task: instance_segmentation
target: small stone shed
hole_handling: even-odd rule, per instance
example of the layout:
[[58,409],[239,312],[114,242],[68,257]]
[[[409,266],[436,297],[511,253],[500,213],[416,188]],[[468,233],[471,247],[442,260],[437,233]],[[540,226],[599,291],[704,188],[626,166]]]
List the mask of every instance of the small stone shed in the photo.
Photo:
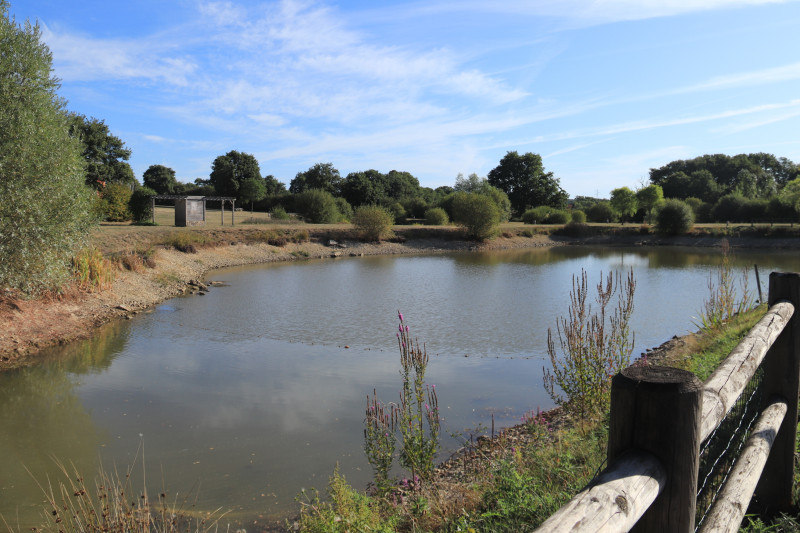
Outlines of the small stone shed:
[[207,196],[167,195],[155,195],[151,197],[151,203],[153,210],[153,223],[155,223],[155,200],[175,200],[175,226],[180,227],[204,225],[206,218],[206,201],[220,201],[221,209],[221,222],[224,227],[225,209],[226,204],[230,201],[231,209],[231,225],[235,225],[235,197]]

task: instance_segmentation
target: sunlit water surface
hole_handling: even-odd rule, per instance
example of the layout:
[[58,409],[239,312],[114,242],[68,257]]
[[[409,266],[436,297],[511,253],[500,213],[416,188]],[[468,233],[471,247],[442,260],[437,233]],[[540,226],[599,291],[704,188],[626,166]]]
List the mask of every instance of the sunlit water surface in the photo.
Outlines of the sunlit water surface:
[[[138,457],[133,477],[140,481],[144,462],[150,494],[166,491],[171,500],[189,495],[199,511],[221,507],[229,512],[223,521],[245,526],[280,520],[296,511],[295,496],[304,488],[323,488],[336,463],[354,486],[363,488],[372,475],[363,453],[363,414],[367,396],[376,388],[383,401],[395,401],[400,388],[399,360],[395,336],[398,309],[431,356],[427,378],[437,389],[445,423],[444,457],[459,446],[451,435],[490,427],[492,413],[498,428],[515,424],[526,411],[553,406],[542,386],[542,368],[550,365],[546,352],[547,331],[566,310],[573,276],[585,268],[595,284],[602,272],[632,268],[637,282],[633,327],[636,337],[636,353],[690,330],[707,294],[708,276],[720,261],[720,252],[668,248],[648,249],[561,247],[552,249],[404,257],[369,257],[216,270],[209,279],[226,283],[204,296],[175,298],[134,319],[107,327],[91,340],[50,351],[44,364],[0,375],[0,513],[10,525],[22,529],[38,524],[43,494],[37,483],[60,480],[55,461],[71,464],[90,479],[102,464],[123,471]],[[752,265],[758,263],[764,288],[769,270],[800,271],[797,255],[737,252],[735,261],[749,268],[750,290],[757,293]]]

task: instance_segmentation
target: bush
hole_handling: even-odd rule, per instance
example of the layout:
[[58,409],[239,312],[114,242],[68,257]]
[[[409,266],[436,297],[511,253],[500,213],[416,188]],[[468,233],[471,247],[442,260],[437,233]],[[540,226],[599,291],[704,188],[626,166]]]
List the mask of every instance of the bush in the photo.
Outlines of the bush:
[[493,200],[486,196],[474,193],[455,193],[453,200],[454,221],[459,225],[465,228],[468,236],[477,240],[485,240],[496,234],[501,217],[501,213]]
[[531,224],[565,224],[570,221],[570,216],[567,211],[558,209],[548,206],[539,206],[528,210],[523,214],[522,219],[524,223]]
[[150,197],[156,194],[155,191],[147,187],[139,187],[134,191],[129,200],[128,205],[129,211],[134,222],[139,223],[151,221],[153,216],[152,201]]
[[570,212],[571,216],[571,222],[574,223],[581,224],[585,223],[587,218],[585,213],[580,210],[573,210]]
[[711,210],[711,216],[712,220],[720,222],[739,221],[740,219],[742,208],[745,202],[744,198],[738,195],[730,194],[719,199]]
[[545,221],[555,209],[549,206],[539,206],[528,210],[522,215],[522,221],[527,224],[542,224],[546,223]]
[[274,207],[270,212],[270,218],[273,220],[288,220],[290,217],[288,213],[286,212],[285,208],[279,205]]
[[604,223],[616,222],[620,218],[617,212],[613,209],[608,201],[599,201],[586,210],[586,215],[589,222]]
[[41,28],[36,24],[17,25],[9,13],[9,3],[0,1],[0,117],[0,242],[0,286],[18,289],[29,294],[58,287],[70,279],[72,255],[86,242],[92,222],[91,207],[93,192],[85,186],[85,174],[81,140],[69,135],[69,125],[64,100],[57,95],[59,84],[52,72],[52,59],[49,49],[41,40]]
[[673,199],[668,199],[658,209],[656,216],[656,230],[660,233],[668,235],[677,235],[687,233],[692,227],[694,223],[694,216],[690,206],[681,200]]
[[126,221],[131,219],[131,214],[128,207],[132,194],[128,185],[120,183],[108,183],[103,191],[102,195],[105,205],[105,217],[107,221],[117,222]]
[[345,199],[340,197],[335,197],[337,208],[340,214],[339,222],[348,222],[352,219],[353,215],[353,209],[349,203]]
[[446,211],[442,208],[438,207],[439,208],[432,208],[427,210],[424,215],[425,217],[425,223],[428,225],[432,225],[436,226],[445,225],[449,224],[449,218]]
[[352,218],[352,223],[361,233],[363,238],[369,241],[379,241],[383,237],[387,237],[391,235],[391,227],[394,221],[394,217],[386,208],[375,205],[366,205],[357,208]]
[[316,224],[336,223],[341,219],[341,214],[338,209],[336,200],[331,193],[320,189],[310,189],[295,196],[295,206],[297,210],[305,219],[308,222]]

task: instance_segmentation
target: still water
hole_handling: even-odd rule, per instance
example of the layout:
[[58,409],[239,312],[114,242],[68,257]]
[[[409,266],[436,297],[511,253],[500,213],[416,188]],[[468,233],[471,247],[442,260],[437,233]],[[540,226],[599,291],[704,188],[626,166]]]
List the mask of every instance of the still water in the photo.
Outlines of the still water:
[[[603,271],[633,269],[637,283],[633,321],[637,353],[694,329],[692,323],[706,297],[708,277],[722,258],[716,250],[560,247],[551,249],[404,257],[368,257],[216,270],[209,279],[225,283],[204,296],[175,298],[134,319],[106,327],[91,340],[50,351],[42,365],[0,375],[0,513],[10,525],[23,529],[37,523],[43,499],[38,483],[60,480],[55,463],[61,460],[91,478],[101,464],[124,471],[139,453],[134,477],[140,478],[143,456],[151,495],[168,488],[170,498],[190,493],[200,509],[230,509],[225,521],[245,525],[279,520],[297,510],[293,498],[304,488],[323,488],[336,463],[351,483],[362,488],[371,477],[362,449],[363,408],[374,387],[383,401],[396,401],[400,386],[399,361],[395,337],[398,309],[431,356],[426,381],[436,385],[443,415],[446,453],[459,446],[452,435],[488,427],[493,413],[498,427],[516,424],[526,411],[553,405],[541,386],[543,367],[550,365],[546,353],[547,330],[566,312],[572,276],[586,268],[595,284]],[[749,268],[750,291],[757,293],[752,265],[758,263],[765,291],[770,270],[799,271],[798,254],[737,252],[735,262]]]

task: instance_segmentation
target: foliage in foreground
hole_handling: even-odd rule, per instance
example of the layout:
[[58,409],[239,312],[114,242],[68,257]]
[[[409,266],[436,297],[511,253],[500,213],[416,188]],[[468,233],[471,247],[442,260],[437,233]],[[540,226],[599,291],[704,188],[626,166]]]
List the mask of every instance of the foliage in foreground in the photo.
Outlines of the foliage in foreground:
[[[579,278],[573,276],[568,316],[557,320],[558,350],[551,330],[548,328],[548,352],[552,365],[552,370],[544,369],[544,388],[557,405],[563,406],[572,417],[582,423],[600,416],[607,411],[610,399],[610,378],[628,365],[634,344],[629,322],[633,311],[633,299],[636,285],[632,269],[623,280],[620,273],[609,273],[604,282],[602,274],[596,288],[596,310],[587,301],[589,290],[588,274],[583,269]],[[615,294],[617,298],[616,306],[609,307]]]
[[27,23],[21,28],[10,18],[8,1],[0,0],[0,136],[0,279],[0,286],[15,288],[28,293],[57,288],[69,279],[71,258],[75,250],[84,244],[92,222],[91,215],[92,191],[84,185],[84,172],[80,141],[69,136],[65,102],[57,96],[58,80],[51,75],[52,59],[49,49],[42,41],[40,26]]
[[[219,521],[225,515],[218,510],[208,513],[202,513],[195,510],[188,499],[169,501],[166,493],[162,492],[155,502],[151,502],[146,488],[133,486],[135,461],[124,474],[107,472],[102,466],[93,484],[87,483],[84,478],[74,467],[58,464],[62,477],[54,489],[53,484],[39,485],[47,502],[48,511],[43,513],[41,525],[31,531],[45,533],[63,533],[68,532],[101,533],[110,531],[132,533],[170,533],[180,531],[191,533],[217,531],[220,527]],[[2,522],[11,531],[9,525]]]

